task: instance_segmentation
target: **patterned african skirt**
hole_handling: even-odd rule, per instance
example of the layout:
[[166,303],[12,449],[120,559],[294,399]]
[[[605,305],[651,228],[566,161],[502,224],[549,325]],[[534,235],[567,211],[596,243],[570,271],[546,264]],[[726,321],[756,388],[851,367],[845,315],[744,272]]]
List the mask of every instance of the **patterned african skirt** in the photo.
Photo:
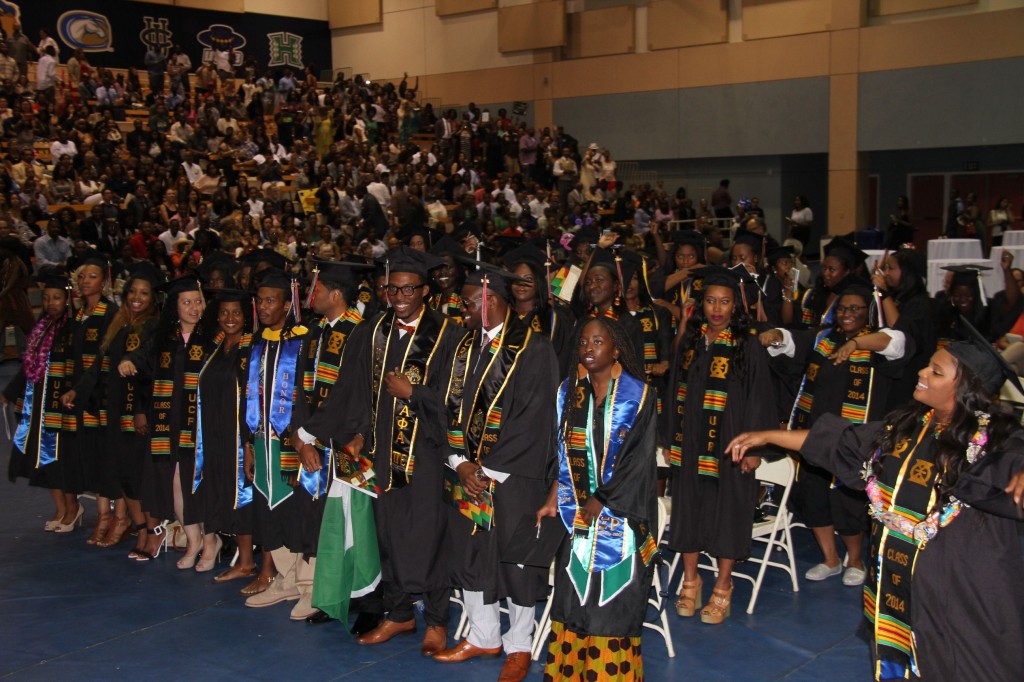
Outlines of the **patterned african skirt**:
[[565,681],[594,682],[609,680],[620,682],[640,682],[644,679],[640,637],[607,637],[579,634],[569,629],[562,623],[553,620],[544,675],[545,682]]

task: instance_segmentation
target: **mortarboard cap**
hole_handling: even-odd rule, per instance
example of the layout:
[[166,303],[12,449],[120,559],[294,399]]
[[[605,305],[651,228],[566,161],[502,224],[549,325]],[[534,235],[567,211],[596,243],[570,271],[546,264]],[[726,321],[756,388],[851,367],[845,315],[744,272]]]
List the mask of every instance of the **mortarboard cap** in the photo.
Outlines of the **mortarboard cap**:
[[405,246],[400,246],[386,253],[385,258],[390,272],[405,272],[419,275],[425,283],[428,279],[430,270],[444,265],[444,261],[431,251],[424,253]]
[[851,235],[844,235],[832,239],[824,248],[824,252],[826,257],[832,256],[838,258],[848,264],[849,269],[855,269],[865,262],[868,256],[865,252],[858,248],[854,242]]
[[954,273],[950,287],[955,286],[963,285],[971,287],[976,287],[982,272],[991,270],[992,268],[987,266],[970,264],[964,265],[954,265],[941,268],[943,270]]
[[274,268],[262,271],[257,282],[257,288],[267,288],[278,289],[291,292],[293,281],[293,276],[285,271]]
[[700,290],[704,291],[711,286],[725,286],[739,293],[741,283],[755,281],[754,277],[746,269],[743,265],[731,268],[715,265],[707,265],[693,270],[691,275],[701,283]]
[[98,267],[106,274],[109,264],[109,260],[106,255],[94,249],[88,249],[85,253],[80,264],[80,266],[92,265]]
[[250,265],[255,269],[258,264],[262,262],[268,263],[272,267],[280,270],[284,270],[290,262],[289,260],[279,253],[271,249],[255,249],[241,256],[240,262]]
[[247,302],[253,298],[254,294],[248,291],[230,288],[222,288],[218,289],[210,289],[206,291],[214,298],[216,302]]
[[779,260],[785,258],[792,258],[794,254],[794,248],[791,246],[777,246],[768,250],[766,254],[766,259],[769,265],[773,266]]
[[960,315],[960,323],[967,334],[967,340],[954,342],[946,346],[945,350],[957,358],[958,362],[976,375],[989,393],[996,396],[1006,381],[1010,381],[1018,391],[1024,393],[1024,389],[1016,372],[992,345],[964,316]]
[[524,279],[507,270],[483,261],[472,261],[463,258],[462,262],[477,268],[467,276],[464,286],[482,287],[484,278],[487,277],[487,286],[489,290],[500,296],[507,301],[511,299],[509,286],[513,282],[525,281]]
[[760,255],[764,244],[764,236],[763,236],[742,228],[735,233],[733,240],[733,244],[743,244],[748,246],[753,250],[755,254]]
[[63,274],[56,272],[50,272],[45,274],[41,273],[38,278],[38,282],[41,288],[60,289],[68,289],[71,285],[70,280]]
[[342,261],[329,261],[311,258],[310,263],[318,280],[330,283],[339,286],[356,286],[362,277],[362,272],[371,270],[375,267],[364,262]]
[[181,293],[193,291],[202,291],[202,283],[200,279],[193,275],[178,278],[165,283],[157,287],[158,290],[164,293],[169,297],[176,296]]
[[136,279],[141,279],[147,281],[155,289],[166,283],[166,277],[162,271],[149,261],[142,261],[132,266],[126,279],[126,285]]

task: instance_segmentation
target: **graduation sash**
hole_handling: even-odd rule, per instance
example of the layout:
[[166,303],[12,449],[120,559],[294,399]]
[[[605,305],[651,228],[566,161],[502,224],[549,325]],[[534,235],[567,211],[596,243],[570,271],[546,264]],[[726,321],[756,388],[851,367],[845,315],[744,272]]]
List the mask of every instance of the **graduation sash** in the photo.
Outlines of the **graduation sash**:
[[[412,412],[407,401],[384,395],[383,376],[391,368],[385,367],[391,343],[403,343],[397,330],[391,332],[397,318],[392,311],[378,318],[373,335],[373,359],[372,388],[374,399],[371,422],[375,435],[378,410],[382,400],[391,400],[393,419],[387,444],[374,442],[370,451],[376,462],[378,448],[390,448],[390,463],[388,481],[385,491],[408,484],[414,473],[418,418]],[[426,383],[431,360],[444,330],[451,320],[443,316],[439,318],[428,313],[424,305],[415,330],[411,334],[401,364],[401,370],[414,386]]]
[[[191,333],[188,343],[183,342],[177,331],[170,344],[164,344],[157,357],[157,367],[154,374],[151,410],[153,415],[152,435],[150,448],[152,456],[157,459],[169,458],[172,452],[171,443],[172,436],[177,438],[177,448],[190,449],[195,447],[195,436],[198,420],[197,394],[199,374],[204,365],[207,351],[198,328]],[[180,343],[184,343],[184,365],[181,377],[176,376],[174,364],[175,347]],[[181,406],[177,435],[173,433],[171,422],[173,399],[177,390]]]
[[[698,474],[718,478],[719,474],[719,437],[720,429],[719,421],[726,408],[727,400],[728,377],[730,366],[736,343],[731,327],[727,327],[717,337],[707,351],[713,354],[702,400],[703,429],[706,435],[703,441],[708,444],[703,452],[688,454],[697,456]],[[689,370],[695,356],[695,349],[689,349],[684,356],[681,378],[677,387],[676,402],[676,412],[680,426],[677,430],[670,451],[670,465],[681,466],[683,436],[681,427],[684,405],[687,395],[687,385]],[[700,329],[700,338],[706,339],[707,322]]]
[[[328,321],[323,319],[313,328],[317,342],[309,344],[307,367],[303,377],[303,388],[306,400],[312,414],[322,407],[337,381],[343,348],[346,340],[362,319],[357,308],[349,308],[325,338],[322,333]],[[299,468],[299,484],[315,499],[327,492],[331,473],[329,448],[317,441],[314,445],[321,457],[321,469],[315,472],[308,472],[303,468]]]
[[657,345],[659,326],[658,316],[652,307],[646,306],[636,311],[635,317],[640,324],[642,329],[643,353],[642,361],[645,371],[648,375],[652,373],[654,365],[658,362],[658,350]]
[[[131,377],[124,377],[125,392],[120,410],[118,414],[120,431],[130,433],[135,432],[134,419],[136,401],[138,397],[136,391],[136,386]],[[142,325],[133,325],[129,327],[124,340],[124,355],[134,352],[140,347],[145,329]]]
[[[860,349],[852,352],[845,365],[846,373],[842,394],[843,398],[839,413],[841,417],[851,422],[861,424],[867,421],[873,389],[874,369],[872,362],[873,351]],[[828,358],[847,341],[844,335],[833,328],[823,330],[817,335],[811,358],[808,363],[791,415],[789,426],[790,430],[810,428],[810,420],[819,371],[825,362],[833,362]],[[872,333],[872,329],[866,327],[857,334],[856,338]]]
[[534,333],[542,334],[552,341],[558,324],[558,319],[554,309],[537,307],[528,315],[518,318],[529,326]]
[[808,326],[827,327],[835,324],[835,307],[839,297],[837,296],[829,306],[824,311],[817,320],[815,318],[816,313],[814,306],[816,302],[815,297],[815,293],[822,293],[826,298],[831,294],[830,290],[826,289],[809,288],[805,292],[801,301],[801,323]]
[[632,556],[640,549],[646,565],[654,555],[654,542],[649,532],[644,535],[641,549],[637,546],[637,532],[625,517],[604,506],[600,515],[588,524],[582,520],[581,510],[600,484],[608,482],[614,474],[620,449],[648,395],[648,387],[644,382],[622,372],[617,365],[605,399],[603,431],[604,442],[599,453],[593,439],[594,395],[589,381],[579,381],[574,395],[569,395],[570,381],[563,382],[557,396],[558,423],[562,422],[567,399],[575,401],[574,418],[558,435],[558,463],[557,503],[560,517],[571,536],[571,553],[567,571],[581,605],[587,602],[594,574],[601,574],[599,606],[603,606],[614,599],[633,580],[635,568]]
[[246,423],[251,433],[255,434],[256,447],[254,486],[266,497],[272,509],[292,495],[293,489],[288,483],[290,478],[297,473],[299,468],[298,457],[291,441],[290,429],[293,405],[298,396],[295,387],[298,362],[307,328],[295,325],[286,335],[279,330],[264,329],[253,345],[250,355],[246,396]]
[[429,302],[429,307],[451,318],[459,324],[463,324],[462,311],[464,307],[464,303],[460,294],[454,292],[446,297],[441,292],[430,297]]
[[[58,431],[43,429],[42,411],[36,414],[35,396],[37,391],[43,391],[40,402],[40,408],[46,396],[46,383],[38,385],[28,379],[21,402],[19,421],[13,439],[14,446],[22,453],[29,454],[34,450],[36,457],[35,466],[36,470],[58,460]],[[36,442],[29,444],[29,436],[32,431],[33,421],[38,421]]]
[[[64,330],[68,333],[60,345],[61,359],[52,359],[48,371],[48,379],[52,378],[65,391],[71,389],[76,367],[82,371],[89,370],[97,360],[104,330],[108,322],[109,302],[101,298],[91,312],[87,314],[84,306],[78,309],[74,318],[74,324]],[[61,412],[60,429],[74,433],[79,428],[94,428],[106,424],[106,410],[102,409],[92,412],[82,409],[80,418],[71,413],[64,413],[58,398],[55,406],[48,406],[47,411],[55,413],[50,418],[47,425],[55,429],[56,413]],[[77,330],[81,328],[83,341],[77,358],[73,349],[72,338]],[[55,339],[54,347],[59,346]]]
[[[240,418],[238,412],[242,402],[242,392],[240,378],[246,374],[253,334],[243,333],[238,345],[238,374],[235,383],[235,413],[233,423],[235,434],[234,456],[235,462],[235,495],[232,509],[239,509],[249,504],[252,500],[252,484],[248,481],[244,468],[244,459],[245,445],[241,437]],[[202,480],[206,451],[203,434],[202,391],[197,388],[197,401],[198,413],[193,490],[193,494],[197,491]],[[200,373],[200,379],[213,358],[223,350],[224,333],[220,332],[215,338],[216,347],[206,360]]]
[[[910,673],[919,674],[912,630],[911,587],[915,563],[920,546],[917,540],[877,522],[872,524],[870,556],[876,559],[867,562],[868,576],[864,586],[864,613],[874,632],[875,679],[910,678]],[[907,439],[899,441],[893,451],[883,458],[880,472],[876,480],[885,512],[895,512],[914,523],[923,521],[936,502],[936,480],[940,472],[934,458],[932,416],[929,412],[924,418],[919,432],[913,442]]]

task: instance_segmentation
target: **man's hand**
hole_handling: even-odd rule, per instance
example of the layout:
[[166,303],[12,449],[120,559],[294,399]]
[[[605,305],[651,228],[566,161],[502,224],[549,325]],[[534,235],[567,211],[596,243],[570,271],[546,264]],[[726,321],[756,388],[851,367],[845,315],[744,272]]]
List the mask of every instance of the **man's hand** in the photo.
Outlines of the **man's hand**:
[[582,520],[589,525],[595,519],[600,515],[604,508],[604,506],[594,497],[589,497],[580,512]]
[[302,443],[298,451],[299,458],[303,468],[306,472],[311,473],[318,471],[321,467],[320,456],[318,451],[312,444]]
[[486,491],[490,483],[490,479],[483,474],[482,467],[471,462],[463,462],[456,470],[462,485],[467,494],[473,502],[479,504],[481,501],[483,492]]
[[405,400],[410,400],[413,390],[413,386],[406,375],[397,368],[384,376],[385,390],[393,397]]
[[243,466],[246,477],[251,483],[254,479],[254,453],[253,446],[247,443],[245,446],[243,461]]

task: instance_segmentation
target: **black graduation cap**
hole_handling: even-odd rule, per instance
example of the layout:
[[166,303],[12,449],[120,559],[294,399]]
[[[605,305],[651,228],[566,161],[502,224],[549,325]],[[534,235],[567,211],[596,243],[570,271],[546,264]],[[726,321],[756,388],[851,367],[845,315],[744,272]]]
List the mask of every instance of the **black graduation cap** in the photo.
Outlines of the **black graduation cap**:
[[501,257],[502,262],[508,267],[511,268],[521,263],[526,263],[543,268],[547,260],[546,252],[530,243],[525,243],[517,246],[504,253]]
[[588,226],[586,227],[582,227],[574,233],[572,244],[573,250],[582,243],[591,244],[596,244],[599,239],[599,235],[596,229]]
[[849,276],[843,280],[842,287],[837,293],[838,296],[849,295],[859,295],[865,298],[870,304],[873,294],[873,286],[871,282],[863,278],[854,276]]
[[766,256],[767,261],[770,266],[774,266],[777,261],[783,258],[792,258],[795,252],[794,248],[791,246],[775,246],[767,251]]
[[646,280],[644,269],[644,260],[642,255],[629,251],[624,250],[620,252],[622,271],[622,282],[623,296],[628,288],[634,273],[638,276],[639,283],[641,287],[641,291],[646,291],[647,295],[650,296],[649,284]]
[[208,289],[207,292],[218,302],[238,302],[242,303],[250,301],[254,296],[253,292],[231,288],[220,288],[216,289]]
[[429,271],[445,264],[433,251],[437,246],[425,253],[404,246],[400,246],[393,249],[386,254],[385,259],[390,272],[405,272],[419,275],[425,283],[429,278]]
[[507,270],[483,261],[469,261],[463,260],[477,269],[468,274],[464,286],[484,287],[484,280],[486,276],[488,290],[493,292],[507,301],[511,299],[509,285],[513,282],[524,282],[524,279]]
[[733,240],[733,244],[744,244],[748,246],[760,257],[764,244],[764,236],[741,228],[735,234]]
[[261,262],[266,262],[273,268],[284,270],[291,261],[272,249],[260,249],[255,249],[243,255],[240,259],[240,263],[251,265],[254,269]]
[[356,276],[354,272],[368,271],[374,268],[371,264],[348,261],[330,261],[318,259],[309,259],[316,279],[340,286],[356,286],[361,276]]
[[430,246],[430,235],[428,231],[421,226],[417,226],[408,227],[404,232],[402,240],[405,245],[409,245],[413,237],[420,236],[423,240],[425,245]]
[[267,288],[278,289],[286,291],[291,291],[294,277],[290,274],[280,269],[272,268],[263,271],[260,275],[257,284],[257,288]]
[[234,259],[223,253],[217,252],[204,259],[197,269],[197,272],[204,281],[209,281],[213,272],[218,271],[225,273],[230,277],[234,274],[237,265]]
[[824,248],[825,257],[834,256],[848,263],[851,270],[855,269],[865,262],[868,257],[866,253],[857,247],[850,235],[834,237]]
[[973,287],[977,287],[983,272],[991,270],[993,268],[982,265],[966,264],[964,265],[955,265],[943,267],[940,269],[954,273],[950,287],[962,285]]
[[202,291],[202,283],[200,279],[193,275],[181,277],[162,284],[157,287],[158,290],[166,294],[169,298],[184,292],[195,291]]
[[107,270],[109,267],[109,260],[106,255],[94,249],[88,249],[85,253],[79,265],[82,266],[90,265],[99,267],[106,274]]
[[155,289],[166,283],[166,277],[163,272],[155,265],[149,261],[141,261],[130,268],[126,281],[127,282],[137,279],[141,279],[147,281]]
[[1010,381],[1017,390],[1024,393],[1024,389],[1016,372],[992,345],[964,316],[960,315],[959,322],[967,333],[968,339],[951,343],[944,348],[979,378],[986,390],[993,395],[997,395],[1005,381]]
[[466,254],[465,250],[452,236],[445,234],[429,249],[429,253],[438,257],[445,255],[457,256]]
[[705,291],[709,286],[724,286],[730,288],[738,293],[740,289],[741,283],[756,282],[754,276],[742,265],[731,268],[715,265],[707,265],[692,270],[692,276],[696,279],[702,280],[700,290]]
[[47,273],[41,273],[38,278],[38,283],[42,288],[61,289],[68,289],[71,285],[69,278],[62,274],[57,272],[49,272]]

